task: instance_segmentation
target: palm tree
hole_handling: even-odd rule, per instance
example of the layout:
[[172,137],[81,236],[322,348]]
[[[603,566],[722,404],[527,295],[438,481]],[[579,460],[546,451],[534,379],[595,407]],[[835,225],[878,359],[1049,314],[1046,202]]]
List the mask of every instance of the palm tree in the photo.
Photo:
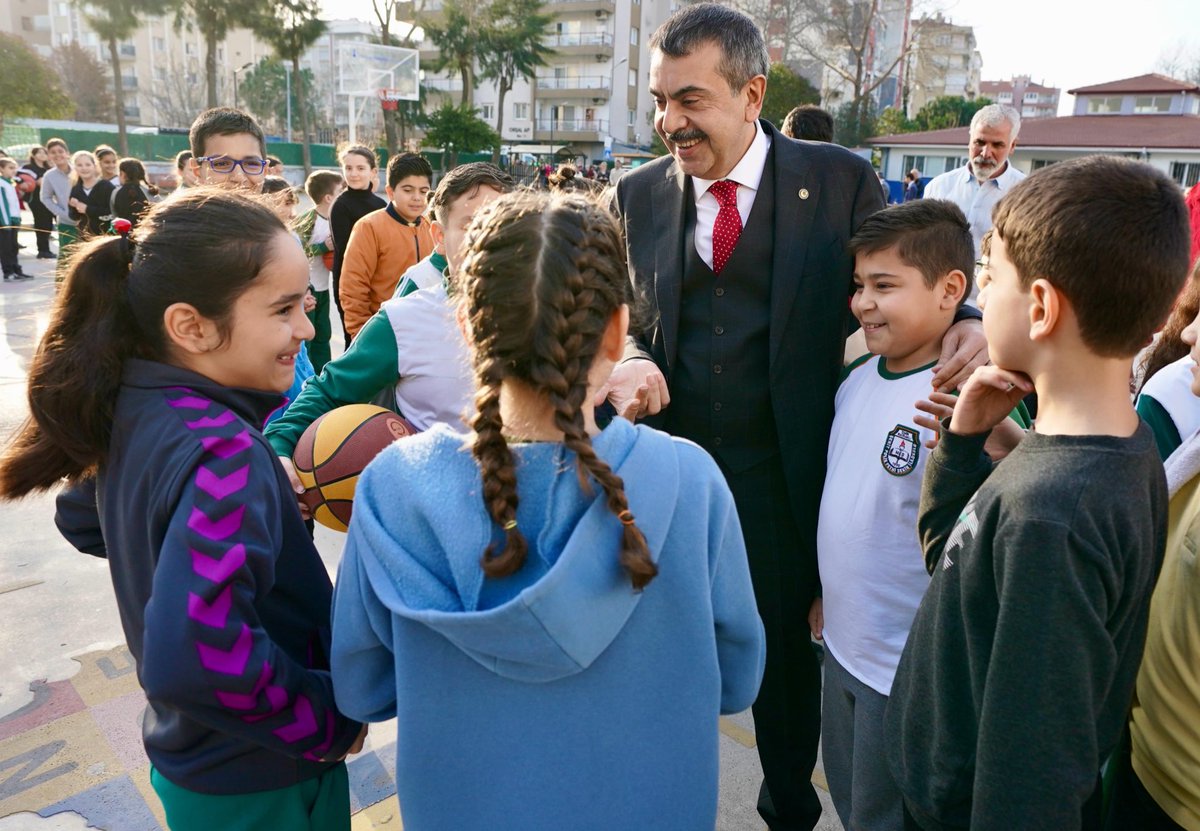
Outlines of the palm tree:
[[176,27],[193,26],[201,33],[205,42],[205,65],[208,109],[218,106],[218,46],[227,37],[229,30],[237,28],[252,28],[252,22],[264,12],[265,0],[178,0],[179,10],[176,19]]
[[[531,78],[537,67],[546,65],[548,59],[555,51],[543,44],[545,30],[553,20],[553,16],[541,13],[542,0],[497,0],[488,10],[488,24],[480,48],[478,57],[481,77],[497,81],[498,96],[496,132],[502,137],[505,98],[519,77]],[[499,162],[499,145],[493,152],[493,163]]]
[[460,107],[473,107],[474,65],[484,34],[486,23],[486,13],[482,6],[482,0],[446,0],[443,6],[443,23],[424,22],[423,27],[427,36],[439,49],[439,55],[430,63],[434,72],[453,67],[460,74],[463,84]]
[[312,167],[309,140],[309,117],[307,95],[304,86],[304,77],[300,70],[300,58],[321,36],[326,30],[326,23],[318,18],[320,11],[318,0],[266,0],[265,14],[257,19],[255,27],[258,34],[271,44],[275,53],[281,61],[290,61],[292,69],[292,81],[296,85],[295,96],[299,110],[302,137],[301,141],[304,167],[306,176],[311,173]]

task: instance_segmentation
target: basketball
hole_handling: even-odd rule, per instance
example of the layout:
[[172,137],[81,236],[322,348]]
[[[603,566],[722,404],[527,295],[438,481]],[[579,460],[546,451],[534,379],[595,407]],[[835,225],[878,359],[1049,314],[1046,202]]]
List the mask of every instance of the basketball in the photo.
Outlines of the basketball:
[[310,425],[301,436],[294,451],[292,460],[298,477],[306,491],[299,497],[308,507],[314,519],[329,528],[345,532],[351,518],[353,498],[359,475],[371,460],[394,441],[419,432],[410,422],[390,410],[370,404],[357,404],[340,407],[324,414]]
[[326,269],[332,271],[335,259],[335,253],[332,251],[327,251],[322,256],[322,260]]
[[22,194],[29,194],[37,187],[38,181],[35,175],[26,170],[19,170],[16,175],[14,180],[14,184],[17,191]]

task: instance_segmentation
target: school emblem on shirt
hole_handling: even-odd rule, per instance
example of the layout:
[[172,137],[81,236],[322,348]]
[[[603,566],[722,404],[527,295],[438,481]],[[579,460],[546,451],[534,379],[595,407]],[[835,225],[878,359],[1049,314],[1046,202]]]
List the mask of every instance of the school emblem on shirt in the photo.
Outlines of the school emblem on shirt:
[[915,469],[918,459],[920,446],[918,433],[912,428],[898,424],[887,436],[883,450],[880,457],[882,465],[887,472],[895,476],[905,476],[909,474]]

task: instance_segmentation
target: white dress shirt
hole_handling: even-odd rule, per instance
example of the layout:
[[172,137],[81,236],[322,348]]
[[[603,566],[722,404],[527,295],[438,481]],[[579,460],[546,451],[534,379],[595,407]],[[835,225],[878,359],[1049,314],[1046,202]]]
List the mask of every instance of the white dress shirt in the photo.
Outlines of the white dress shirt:
[[[737,207],[744,229],[752,209],[772,140],[763,130],[760,123],[755,120],[755,136],[750,146],[737,164],[724,179],[736,182],[739,186],[737,192]],[[692,180],[696,207],[696,226],[694,236],[696,251],[704,262],[711,268],[713,264],[713,228],[720,208],[719,201],[708,190],[717,180],[708,180],[693,176]]]
[[997,202],[1014,186],[1026,176],[1008,160],[1004,171],[998,176],[981,183],[975,177],[967,165],[939,175],[929,182],[924,191],[924,198],[936,198],[953,202],[961,208],[970,224],[974,242],[976,259],[980,256],[980,243],[983,236],[992,226],[992,211]]

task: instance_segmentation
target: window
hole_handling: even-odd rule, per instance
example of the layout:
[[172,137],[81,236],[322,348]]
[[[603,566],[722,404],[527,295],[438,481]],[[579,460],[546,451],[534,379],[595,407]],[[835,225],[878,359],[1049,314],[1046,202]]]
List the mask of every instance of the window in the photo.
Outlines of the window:
[[924,173],[926,166],[926,157],[922,155],[918,156],[914,155],[904,155],[902,168],[906,173],[915,168]]
[[187,55],[192,56],[196,55],[196,49],[194,43],[189,42],[185,46],[185,51]]
[[635,126],[636,120],[636,114],[635,110],[628,110],[627,116],[627,125],[631,127]]
[[947,156],[945,159],[945,171],[953,170],[967,165],[968,161],[967,157],[957,156]]
[[1046,159],[1034,159],[1031,163],[1031,172],[1039,170],[1049,166],[1058,162],[1060,160]]
[[637,71],[632,68],[628,70],[628,86],[632,88],[637,87]]
[[1186,188],[1190,188],[1200,182],[1200,163],[1194,163],[1172,162],[1171,167],[1171,176],[1177,183]]
[[491,104],[483,104],[480,108],[480,119],[487,121],[492,121],[495,117],[495,105]]
[[1120,113],[1121,109],[1122,99],[1119,95],[1109,97],[1088,97],[1088,114],[1103,114]]
[[69,33],[64,32],[59,34],[59,45],[66,45],[71,42],[71,38]]
[[23,31],[32,32],[34,29],[33,18],[29,17],[21,17],[21,27]]
[[165,67],[160,66],[156,66],[154,70],[155,79],[159,81],[167,81],[167,72]]
[[631,27],[630,32],[630,45],[637,46],[639,42],[639,29],[636,27]]
[[1171,96],[1138,96],[1135,101],[1134,112],[1139,114],[1146,113],[1169,113],[1171,109]]
[[1011,103],[1013,96],[1013,92],[1001,92],[998,96],[998,101],[1004,103]]
[[1035,103],[1039,100],[1039,96],[1037,92],[1025,92],[1023,99],[1024,102],[1030,102]]
[[69,6],[67,2],[58,2],[56,5],[56,14],[61,17],[65,17],[69,15]]
[[529,120],[529,106],[528,102],[513,102],[513,118],[519,120]]

